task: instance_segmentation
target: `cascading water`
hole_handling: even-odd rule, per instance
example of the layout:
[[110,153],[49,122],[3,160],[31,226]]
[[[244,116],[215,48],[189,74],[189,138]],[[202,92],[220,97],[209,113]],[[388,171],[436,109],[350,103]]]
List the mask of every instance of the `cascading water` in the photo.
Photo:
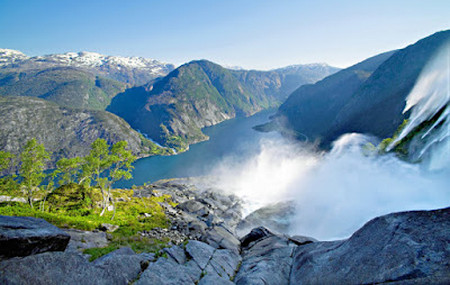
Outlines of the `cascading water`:
[[450,94],[450,42],[447,42],[439,51],[436,55],[426,66],[419,77],[415,86],[406,99],[406,106],[403,113],[410,111],[408,122],[399,135],[397,139],[393,141],[389,148],[391,149],[413,131],[421,124],[430,120],[439,113],[441,114],[432,125],[423,131],[419,138],[415,138],[416,142],[420,139],[420,148],[412,153],[413,160],[426,160],[429,169],[433,170],[445,168],[450,165]]
[[[409,121],[394,144],[417,131],[417,127],[429,123],[415,135],[413,153],[422,163],[412,164],[399,159],[392,153],[384,155],[368,155],[361,150],[368,142],[377,143],[378,139],[360,134],[346,134],[334,142],[333,149],[327,153],[317,151],[314,147],[280,138],[276,140],[259,141],[259,153],[243,160],[231,157],[223,161],[212,174],[220,178],[221,189],[227,189],[247,201],[246,210],[250,210],[277,202],[291,200],[296,204],[296,213],[291,222],[290,234],[308,235],[323,240],[329,240],[347,237],[369,220],[377,216],[399,211],[435,209],[450,206],[450,193],[447,188],[450,183],[450,128],[449,124],[450,118],[450,43],[447,43],[423,70],[411,92],[407,97],[405,112],[410,112]],[[426,164],[428,168],[421,167]]]

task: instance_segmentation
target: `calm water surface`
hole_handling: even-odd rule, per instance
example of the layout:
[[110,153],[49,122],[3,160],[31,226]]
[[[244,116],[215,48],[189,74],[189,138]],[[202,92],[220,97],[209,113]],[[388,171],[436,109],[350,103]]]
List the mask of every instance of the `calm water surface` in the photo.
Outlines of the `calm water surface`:
[[116,187],[130,187],[133,185],[141,185],[148,181],[153,182],[160,179],[207,175],[220,161],[227,157],[231,157],[239,159],[244,159],[258,151],[258,143],[260,139],[278,136],[276,133],[264,133],[258,132],[252,129],[253,126],[267,122],[270,115],[274,114],[276,110],[273,109],[260,112],[250,117],[232,119],[211,127],[205,128],[203,132],[211,138],[207,141],[192,145],[189,151],[176,155],[151,157],[140,159],[134,164],[133,179],[126,181],[121,181],[115,184]]

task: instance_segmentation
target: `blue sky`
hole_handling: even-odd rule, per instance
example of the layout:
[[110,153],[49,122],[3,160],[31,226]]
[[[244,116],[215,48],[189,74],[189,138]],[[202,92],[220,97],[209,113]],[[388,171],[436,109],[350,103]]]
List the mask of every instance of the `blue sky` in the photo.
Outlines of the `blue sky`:
[[174,1],[130,0],[126,1],[104,0],[75,1],[51,0],[30,1],[22,0],[0,0],[0,47],[19,50],[28,55],[39,55],[72,51],[92,51],[110,55],[143,56],[178,64],[197,59],[208,59],[220,64],[241,66],[245,68],[266,69],[301,63],[324,62],[341,67],[346,67],[378,53],[403,47],[437,31],[450,28],[450,0],[408,0],[346,1],[320,0],[310,1],[266,0],[184,0]]

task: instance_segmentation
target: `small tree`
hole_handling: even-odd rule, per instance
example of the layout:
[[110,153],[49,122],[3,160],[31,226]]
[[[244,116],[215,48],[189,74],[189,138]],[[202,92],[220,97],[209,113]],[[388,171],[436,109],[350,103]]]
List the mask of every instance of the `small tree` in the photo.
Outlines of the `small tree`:
[[[115,204],[111,192],[113,184],[119,180],[132,178],[131,171],[133,168],[132,163],[137,159],[130,150],[127,150],[128,143],[125,141],[120,141],[113,145],[111,148],[104,139],[98,139],[92,143],[90,154],[82,159],[81,168],[81,172],[78,183],[81,185],[98,187],[101,191],[102,199],[102,210],[100,214],[102,217],[108,207],[110,202],[112,202],[114,210],[113,219],[115,214]],[[68,162],[63,161],[62,165],[68,165]]]
[[114,199],[111,194],[112,186],[114,183],[122,179],[127,179],[127,180],[132,178],[131,171],[133,168],[132,163],[138,158],[132,154],[131,150],[127,150],[128,143],[125,141],[120,141],[112,146],[109,157],[110,163],[110,167],[109,176],[104,180],[102,184],[106,189],[107,194],[106,201],[112,201],[113,205],[114,211],[113,215],[111,219],[114,219],[116,209]]
[[40,188],[39,187],[44,177],[46,176],[44,172],[46,160],[47,162],[50,158],[48,151],[47,153],[43,144],[38,144],[35,137],[27,142],[24,149],[20,155],[21,165],[19,171],[21,178],[21,184],[20,186],[31,208],[33,208],[33,199],[35,194],[39,192]]
[[45,204],[48,196],[54,191],[56,187],[55,185],[56,185],[55,181],[59,173],[60,173],[58,169],[57,169],[46,175],[47,184],[45,186],[41,186],[43,187],[44,197],[41,201],[40,206],[41,211],[45,211]]
[[79,175],[81,170],[82,160],[83,162],[82,158],[78,157],[67,159],[69,158],[61,158],[56,164],[57,167],[56,174],[59,175],[59,179],[58,184],[61,185],[75,183],[76,179]]
[[[15,155],[4,151],[0,151],[0,193],[4,193],[10,196],[15,196],[17,190],[17,182],[14,180],[16,176],[15,174],[10,174],[12,169],[14,165]],[[6,174],[5,177],[1,175]]]
[[15,156],[12,154],[8,152],[2,151],[0,151],[0,176],[2,172],[2,171],[6,170],[12,167]]
[[88,156],[84,157],[83,163],[81,167],[82,170],[79,182],[79,184],[83,184],[87,186],[95,186],[101,188],[102,199],[102,203],[103,213],[105,208],[107,207],[106,194],[102,185],[104,182],[104,178],[101,176],[104,171],[110,168],[111,164],[109,156],[109,146],[105,139],[96,139],[91,145],[91,150]]

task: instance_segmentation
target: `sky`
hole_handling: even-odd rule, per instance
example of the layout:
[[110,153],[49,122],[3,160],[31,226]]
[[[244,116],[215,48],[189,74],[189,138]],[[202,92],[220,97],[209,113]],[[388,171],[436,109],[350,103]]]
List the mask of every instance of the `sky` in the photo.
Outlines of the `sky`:
[[38,1],[20,0],[0,0],[0,47],[18,50],[30,56],[77,51],[88,51],[111,55],[148,57],[178,65],[196,59],[207,59],[226,66],[238,66],[248,69],[270,69],[295,64],[322,62],[339,67],[347,67],[379,53],[404,47],[437,31],[450,29],[450,0],[379,0],[375,1],[321,0],[310,1],[268,0],[176,0],[130,0],[126,1],[106,0],[42,0]]

